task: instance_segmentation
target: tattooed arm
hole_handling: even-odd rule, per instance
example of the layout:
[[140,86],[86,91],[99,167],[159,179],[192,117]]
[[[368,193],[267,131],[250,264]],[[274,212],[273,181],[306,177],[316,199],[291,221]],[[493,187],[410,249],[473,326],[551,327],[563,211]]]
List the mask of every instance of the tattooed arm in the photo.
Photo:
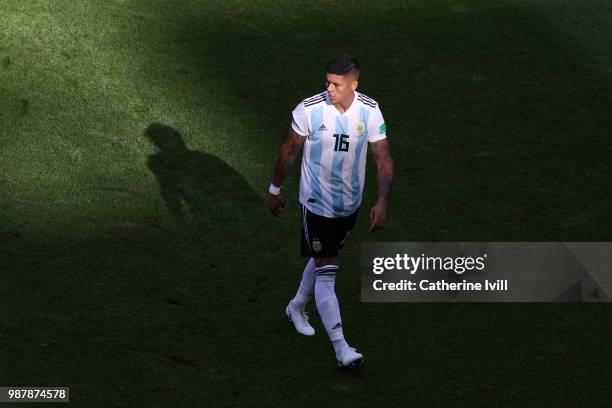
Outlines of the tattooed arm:
[[[294,162],[304,142],[305,137],[298,135],[291,127],[288,138],[281,148],[276,162],[275,173],[273,180],[274,186],[280,187],[282,184],[291,166]],[[282,195],[274,195],[268,192],[268,206],[273,215],[280,216],[281,212],[284,207],[284,203]]]
[[386,213],[387,209],[389,192],[393,177],[393,162],[390,155],[389,146],[386,138],[370,144],[377,168],[378,188],[378,200],[374,207],[370,210],[370,231],[382,228],[386,219]]

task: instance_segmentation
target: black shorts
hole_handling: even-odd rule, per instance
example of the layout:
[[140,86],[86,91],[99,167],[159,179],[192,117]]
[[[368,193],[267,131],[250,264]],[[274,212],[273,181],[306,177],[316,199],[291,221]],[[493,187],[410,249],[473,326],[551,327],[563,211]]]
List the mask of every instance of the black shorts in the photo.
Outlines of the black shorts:
[[348,239],[355,223],[357,216],[358,210],[348,216],[336,218],[327,218],[313,213],[302,205],[301,255],[305,257],[328,258],[338,256],[339,252],[344,246]]

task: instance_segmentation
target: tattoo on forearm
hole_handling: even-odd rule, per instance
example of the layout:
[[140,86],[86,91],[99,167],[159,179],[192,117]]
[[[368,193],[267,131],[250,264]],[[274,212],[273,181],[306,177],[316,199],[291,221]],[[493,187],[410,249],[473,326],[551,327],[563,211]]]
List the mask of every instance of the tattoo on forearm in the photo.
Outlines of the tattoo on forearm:
[[389,193],[392,180],[392,175],[389,174],[386,169],[378,172],[378,188],[379,198],[387,198]]
[[283,146],[280,151],[277,161],[276,166],[274,180],[275,185],[280,186],[301,149],[303,142],[302,137],[296,134],[290,134],[288,141]]
[[378,186],[379,198],[386,199],[389,193],[393,177],[393,162],[390,156],[389,147],[387,142],[383,140],[383,141],[372,143],[372,152],[377,165],[378,179]]
[[292,144],[287,151],[283,158],[284,163],[287,168],[291,167],[291,166],[294,162],[296,157],[300,150],[301,145],[297,144]]

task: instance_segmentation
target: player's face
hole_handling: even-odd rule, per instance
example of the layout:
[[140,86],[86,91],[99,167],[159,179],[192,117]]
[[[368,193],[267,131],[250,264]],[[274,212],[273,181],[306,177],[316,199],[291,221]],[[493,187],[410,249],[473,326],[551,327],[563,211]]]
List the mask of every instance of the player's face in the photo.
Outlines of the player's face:
[[326,78],[326,89],[329,97],[332,104],[342,104],[351,100],[353,91],[357,89],[358,81],[354,75],[339,75],[327,73]]

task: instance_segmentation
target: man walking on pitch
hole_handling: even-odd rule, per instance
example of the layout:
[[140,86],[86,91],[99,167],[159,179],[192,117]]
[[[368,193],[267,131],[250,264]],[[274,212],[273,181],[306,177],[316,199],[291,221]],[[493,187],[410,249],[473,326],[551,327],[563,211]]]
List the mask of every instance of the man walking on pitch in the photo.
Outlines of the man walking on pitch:
[[280,215],[284,206],[280,188],[300,149],[304,145],[302,160],[299,199],[302,209],[302,220],[301,249],[302,255],[309,258],[298,291],[286,308],[286,314],[299,333],[308,336],[315,335],[304,309],[314,292],[317,309],[334,348],[338,365],[342,367],[352,367],[362,364],[364,356],[348,345],[344,337],[338,301],[334,289],[339,262],[339,252],[347,241],[354,225],[361,202],[365,179],[366,141],[369,142],[376,163],[378,176],[378,200],[370,212],[370,231],[383,227],[386,216],[388,194],[393,175],[393,166],[386,138],[386,128],[382,114],[377,103],[369,97],[357,92],[359,73],[359,63],[354,57],[342,55],[333,58],[327,66],[326,91],[303,100],[293,111],[293,120],[287,141],[281,147],[276,164],[274,178],[269,188],[268,203],[271,212],[276,216]]

